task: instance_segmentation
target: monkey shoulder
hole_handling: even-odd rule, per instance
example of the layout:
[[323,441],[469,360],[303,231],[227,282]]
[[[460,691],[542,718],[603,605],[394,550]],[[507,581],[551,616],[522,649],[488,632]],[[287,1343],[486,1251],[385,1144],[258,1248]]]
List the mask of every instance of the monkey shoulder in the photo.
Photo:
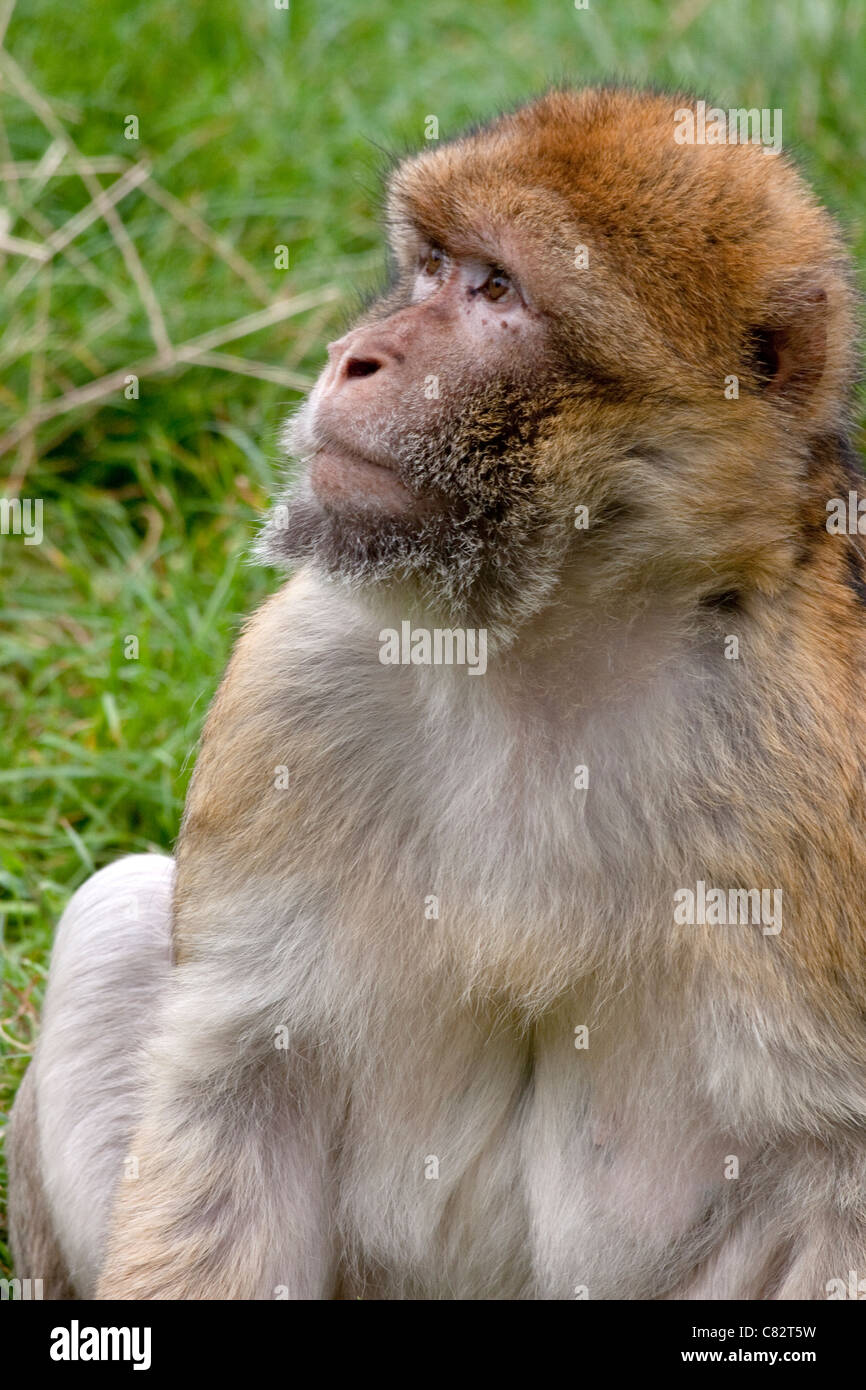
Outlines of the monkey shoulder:
[[393,738],[401,717],[394,709],[395,672],[378,662],[378,618],[350,594],[303,568],[252,615],[240,637],[207,718],[187,798],[178,851],[181,872],[192,848],[211,857],[224,847],[258,856],[276,833],[304,837],[304,826],[317,823],[323,806],[360,761],[365,762],[380,738]]

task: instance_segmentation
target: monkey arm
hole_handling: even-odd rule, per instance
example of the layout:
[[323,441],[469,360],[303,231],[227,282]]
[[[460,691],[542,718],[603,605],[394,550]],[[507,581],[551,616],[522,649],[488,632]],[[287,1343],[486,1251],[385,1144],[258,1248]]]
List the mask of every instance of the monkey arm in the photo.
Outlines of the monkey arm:
[[[301,930],[296,923],[301,897],[262,897],[261,852],[280,826],[286,848],[286,883],[292,884],[291,806],[274,786],[273,766],[292,758],[276,733],[263,731],[271,666],[278,655],[270,621],[257,617],[241,642],[208,722],[180,840],[173,926],[175,963],[155,1044],[148,1050],[142,1121],[129,1153],[137,1162],[138,1180],[120,1184],[99,1293],[101,1298],[232,1299],[328,1297],[333,1277],[327,1186],[331,1125],[328,1099],[304,1036],[294,1027],[292,954]],[[250,684],[256,662],[262,683],[254,696]]]
[[[204,1056],[215,1038],[200,1035],[190,1049],[189,1034],[176,1024],[164,1031],[149,1066],[150,1084],[142,1123],[133,1141],[130,1156],[138,1162],[138,1180],[121,1184],[97,1297],[107,1299],[243,1299],[328,1297],[333,1278],[327,1195],[327,1133],[323,1115],[287,1085],[284,1060],[277,1055],[215,1072]],[[191,991],[183,980],[177,989],[178,1015],[188,1011]]]

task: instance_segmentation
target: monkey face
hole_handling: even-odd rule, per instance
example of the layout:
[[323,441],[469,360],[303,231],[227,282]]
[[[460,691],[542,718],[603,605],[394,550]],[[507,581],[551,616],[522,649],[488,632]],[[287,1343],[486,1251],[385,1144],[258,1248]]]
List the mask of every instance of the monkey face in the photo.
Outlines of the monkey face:
[[[834,230],[788,164],[751,145],[683,146],[674,139],[678,99],[604,90],[552,94],[466,137],[403,162],[391,179],[386,210],[397,279],[393,291],[330,349],[328,365],[285,436],[301,476],[270,517],[261,549],[275,560],[312,560],[330,575],[366,585],[407,583],[458,621],[469,612],[510,623],[517,609],[532,611],[569,571],[560,591],[591,607],[666,586],[699,603],[702,593],[782,588],[798,554],[811,437],[842,429],[851,365],[851,303]],[[755,496],[772,493],[775,509],[755,520]],[[588,517],[588,530],[576,532],[577,509]]]
[[325,510],[369,518],[399,518],[415,522],[450,511],[453,519],[492,507],[496,485],[483,461],[502,463],[525,415],[538,387],[544,348],[543,328],[512,277],[502,267],[451,256],[438,246],[420,245],[414,274],[404,284],[400,306],[359,326],[329,347],[330,361],[292,432],[292,444],[310,459],[311,487]]
[[516,276],[499,260],[456,254],[417,233],[410,265],[393,295],[329,348],[329,362],[286,434],[288,449],[302,461],[303,473],[286,500],[285,529],[268,531],[270,548],[292,559],[312,558],[329,573],[360,582],[415,580],[427,597],[440,597],[453,613],[482,588],[495,588],[518,564],[518,551],[527,562],[545,528],[546,502],[532,463],[540,440],[556,416],[562,395],[544,321]]

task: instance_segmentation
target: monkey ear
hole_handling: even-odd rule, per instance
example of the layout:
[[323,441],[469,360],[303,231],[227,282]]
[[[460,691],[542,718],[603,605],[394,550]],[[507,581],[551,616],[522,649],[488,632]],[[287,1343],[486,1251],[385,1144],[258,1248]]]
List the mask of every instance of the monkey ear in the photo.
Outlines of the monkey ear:
[[828,310],[826,289],[811,285],[785,294],[771,322],[753,330],[750,335],[753,367],[763,394],[792,400],[807,399],[818,386],[823,375],[827,354],[827,328]]

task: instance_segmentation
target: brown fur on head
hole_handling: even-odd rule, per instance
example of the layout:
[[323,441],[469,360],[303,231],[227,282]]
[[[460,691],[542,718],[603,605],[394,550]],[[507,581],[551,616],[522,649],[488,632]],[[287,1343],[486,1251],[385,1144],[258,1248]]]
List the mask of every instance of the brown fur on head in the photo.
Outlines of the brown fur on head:
[[[603,89],[554,92],[462,138],[403,162],[390,181],[386,211],[399,274],[395,290],[335,347],[375,372],[396,343],[395,392],[386,372],[345,394],[350,425],[369,450],[383,448],[412,500],[402,507],[372,506],[360,491],[316,497],[307,482],[290,498],[289,529],[268,531],[271,555],[314,556],[334,573],[389,582],[408,577],[450,612],[506,622],[541,605],[559,578],[591,603],[661,588],[696,596],[781,588],[802,556],[804,519],[816,514],[814,454],[845,435],[853,376],[853,297],[846,254],[832,222],[784,156],[752,144],[679,144],[676,112],[695,104],[683,97]],[[507,354],[498,349],[495,332],[461,347],[457,319],[444,320],[439,300],[416,300],[417,265],[431,244],[456,261],[505,267],[523,291],[530,314]],[[323,409],[321,397],[299,416],[291,441],[302,456],[313,459],[322,447],[314,416]],[[440,399],[424,400],[423,381],[442,370],[445,387]],[[589,507],[589,530],[576,532],[571,520],[577,505]]]

